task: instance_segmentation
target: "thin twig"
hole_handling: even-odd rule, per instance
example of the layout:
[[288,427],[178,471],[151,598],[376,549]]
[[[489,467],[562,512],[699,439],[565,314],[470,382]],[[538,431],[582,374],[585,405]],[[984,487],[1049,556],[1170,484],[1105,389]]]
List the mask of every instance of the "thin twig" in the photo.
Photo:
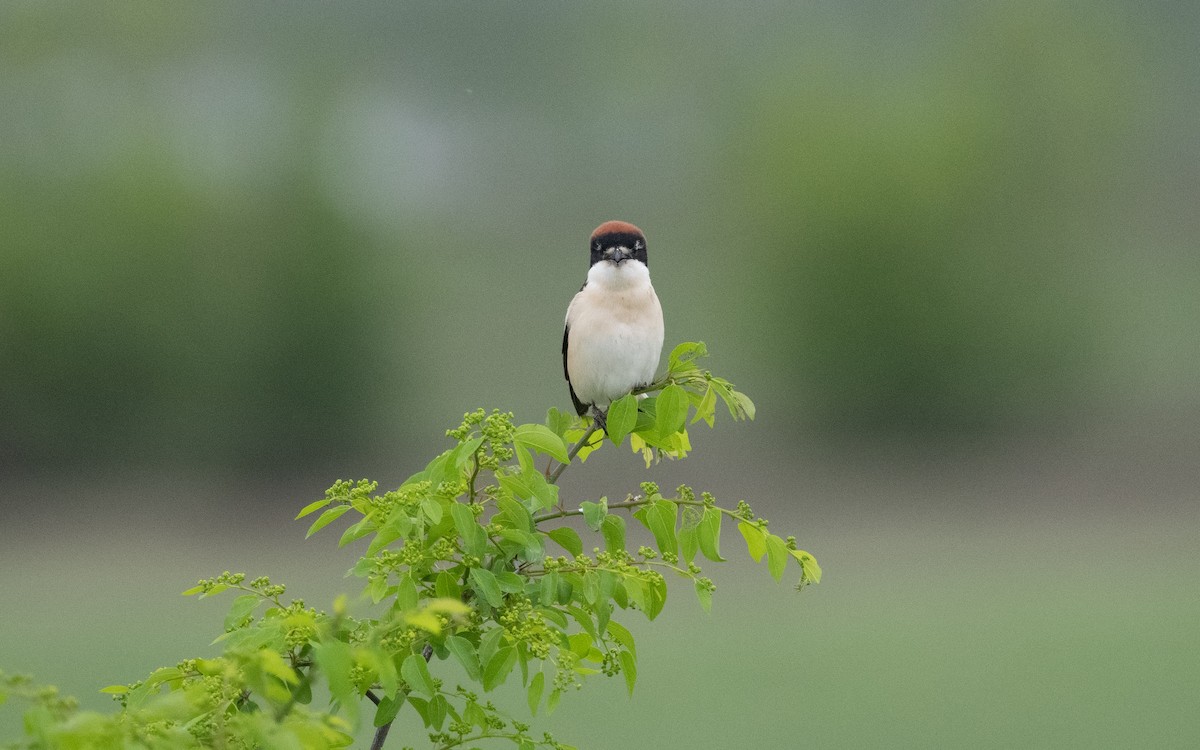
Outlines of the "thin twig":
[[557,480],[573,459],[587,442],[592,435],[599,429],[598,423],[594,419],[587,430],[577,443],[572,447],[568,453],[568,459],[567,463],[560,464],[555,470],[547,479],[548,483],[555,484]]
[[[389,721],[388,723],[378,727],[376,731],[370,746],[370,750],[381,750],[390,730],[393,722]],[[422,655],[425,661],[429,662],[433,654],[433,648],[430,644],[426,644],[423,648]],[[378,705],[379,701],[373,694],[371,690],[367,690],[367,697]]]

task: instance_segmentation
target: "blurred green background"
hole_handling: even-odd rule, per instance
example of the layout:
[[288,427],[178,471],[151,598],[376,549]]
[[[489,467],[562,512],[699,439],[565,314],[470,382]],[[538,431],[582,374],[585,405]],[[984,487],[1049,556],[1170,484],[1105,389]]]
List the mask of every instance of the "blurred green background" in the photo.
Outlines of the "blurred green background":
[[[757,400],[759,420],[695,435],[692,459],[647,470],[623,451],[599,456],[563,479],[572,501],[626,493],[642,479],[693,483],[731,501],[745,498],[821,560],[826,582],[798,596],[739,559],[714,575],[720,589],[711,618],[679,592],[660,625],[637,627],[643,667],[633,702],[615,682],[594,684],[539,723],[584,747],[739,747],[1193,747],[1200,742],[1200,593],[1194,580],[1200,535],[1200,139],[1199,5],[1161,2],[841,3],[125,3],[5,2],[0,19],[0,669],[33,673],[102,708],[98,688],[205,651],[224,608],[176,596],[197,578],[229,569],[272,575],[318,606],[350,585],[339,577],[355,552],[304,535],[291,516],[337,478],[368,476],[393,486],[443,448],[442,430],[478,404],[510,409],[527,422],[569,404],[559,361],[562,314],[586,272],[586,236],[600,221],[621,217],[645,229],[669,341],[705,340],[715,369]],[[17,711],[0,709],[0,740],[19,731]]]

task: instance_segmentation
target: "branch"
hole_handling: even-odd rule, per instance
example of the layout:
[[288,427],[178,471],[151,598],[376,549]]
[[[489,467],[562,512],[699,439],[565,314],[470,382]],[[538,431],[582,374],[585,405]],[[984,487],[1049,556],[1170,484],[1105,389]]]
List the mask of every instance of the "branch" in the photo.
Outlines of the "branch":
[[559,465],[555,470],[548,478],[548,483],[555,484],[557,480],[570,464],[570,462],[587,443],[590,438],[598,429],[598,424],[594,419],[591,424],[577,443],[572,447],[568,453],[568,462]]
[[[369,750],[381,750],[386,740],[391,727],[394,720],[377,728]],[[434,650],[430,644],[426,644],[423,648],[422,655],[426,662],[430,661]],[[367,697],[378,705],[378,700],[370,690],[367,690]]]

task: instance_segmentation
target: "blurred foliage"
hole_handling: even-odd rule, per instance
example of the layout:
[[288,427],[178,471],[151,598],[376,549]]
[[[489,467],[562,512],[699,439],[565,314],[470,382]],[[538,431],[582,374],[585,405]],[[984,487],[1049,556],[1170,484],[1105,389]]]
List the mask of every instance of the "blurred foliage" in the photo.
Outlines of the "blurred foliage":
[[[762,257],[752,272],[780,310],[775,364],[790,374],[811,421],[825,429],[976,430],[1065,415],[1084,401],[1076,390],[1097,350],[1099,300],[1086,268],[1102,258],[1094,245],[1104,229],[1088,225],[1106,196],[1098,171],[1113,167],[1101,154],[1113,148],[1124,114],[1108,106],[1134,94],[1121,43],[1093,20],[1047,10],[1016,18],[994,11],[967,25],[951,41],[936,40],[932,66],[867,77],[798,75],[794,90],[782,92],[769,78],[745,106],[747,146],[736,153],[746,211],[754,218],[762,255],[779,253],[786,263]],[[805,61],[809,68],[824,62],[824,48]]]
[[6,184],[0,197],[0,224],[22,230],[10,236],[0,267],[0,349],[4,362],[0,395],[0,450],[20,463],[85,459],[162,461],[183,455],[200,464],[247,465],[298,462],[328,446],[354,446],[357,438],[349,426],[369,408],[375,376],[362,354],[373,310],[355,259],[365,239],[319,201],[304,179],[283,183],[268,192],[225,204],[192,190],[161,164],[147,161],[95,176],[47,180],[32,174]]
[[[0,225],[0,466],[49,468],[85,461],[293,467],[394,442],[459,410],[448,395],[539,406],[556,379],[556,328],[581,273],[583,237],[601,219],[634,219],[649,232],[670,338],[706,338],[742,360],[764,401],[796,402],[806,428],[861,436],[887,429],[920,438],[1055,423],[1095,411],[1200,401],[1192,376],[1196,287],[1193,154],[1187,148],[1196,114],[1190,46],[1196,11],[1022,2],[989,6],[761,3],[753,13],[719,4],[474,5],[364,3],[347,10],[301,2],[282,16],[258,3],[213,3],[170,12],[113,2],[85,6],[9,3],[0,12]],[[486,368],[455,367],[444,352],[476,351]],[[478,336],[502,320],[504,335]]]

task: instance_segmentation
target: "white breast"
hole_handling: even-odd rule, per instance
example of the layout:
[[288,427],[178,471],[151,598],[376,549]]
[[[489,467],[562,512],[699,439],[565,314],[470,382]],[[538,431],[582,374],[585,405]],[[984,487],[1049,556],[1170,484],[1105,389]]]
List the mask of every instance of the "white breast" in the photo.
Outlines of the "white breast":
[[650,282],[648,269],[640,261],[628,260],[617,266],[609,262],[598,263],[589,271],[587,283],[572,301],[567,311],[566,322],[569,327],[566,365],[572,387],[580,401],[603,408],[636,387],[650,383],[654,379],[659,363],[664,337],[663,317],[659,301]]

